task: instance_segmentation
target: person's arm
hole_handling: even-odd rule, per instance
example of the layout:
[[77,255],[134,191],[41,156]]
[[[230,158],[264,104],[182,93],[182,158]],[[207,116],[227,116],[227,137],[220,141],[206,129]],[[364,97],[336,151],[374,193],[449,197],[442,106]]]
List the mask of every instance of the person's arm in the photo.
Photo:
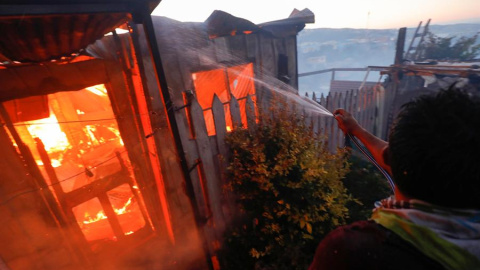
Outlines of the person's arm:
[[338,127],[346,134],[350,134],[359,139],[372,155],[379,165],[391,174],[391,168],[386,162],[385,158],[388,153],[384,152],[388,150],[388,142],[385,141],[373,135],[359,125],[355,118],[348,112],[343,109],[338,109],[334,111],[334,116],[338,123]]

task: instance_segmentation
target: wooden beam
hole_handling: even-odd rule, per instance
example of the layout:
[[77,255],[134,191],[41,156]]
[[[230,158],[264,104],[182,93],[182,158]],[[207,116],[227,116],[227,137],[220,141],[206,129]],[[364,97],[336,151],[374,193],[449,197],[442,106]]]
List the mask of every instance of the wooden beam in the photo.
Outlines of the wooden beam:
[[105,70],[104,65],[104,61],[100,59],[93,59],[69,64],[47,63],[40,65],[26,65],[11,67],[4,69],[0,69],[0,82],[2,82],[2,86],[0,89],[0,101],[5,101],[37,95],[45,95],[63,91],[73,91],[80,90],[93,85],[101,84],[108,81],[106,73],[101,71]]

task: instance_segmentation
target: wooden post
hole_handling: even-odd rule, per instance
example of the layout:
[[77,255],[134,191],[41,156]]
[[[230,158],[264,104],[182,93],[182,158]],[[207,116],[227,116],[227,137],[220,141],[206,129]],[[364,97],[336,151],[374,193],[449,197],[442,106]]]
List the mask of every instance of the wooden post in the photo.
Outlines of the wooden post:
[[406,33],[407,28],[405,27],[399,29],[396,46],[396,52],[394,61],[394,65],[399,65],[402,63],[404,52],[404,47],[405,43]]

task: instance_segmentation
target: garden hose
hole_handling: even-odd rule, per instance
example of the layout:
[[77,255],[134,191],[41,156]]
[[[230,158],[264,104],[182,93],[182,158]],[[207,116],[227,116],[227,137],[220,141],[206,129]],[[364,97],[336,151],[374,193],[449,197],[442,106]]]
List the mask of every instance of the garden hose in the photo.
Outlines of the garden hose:
[[360,143],[354,136],[350,134],[346,134],[346,135],[356,146],[369,161],[381,172],[388,181],[394,195],[395,193],[395,186],[394,182],[392,178],[385,169],[382,168],[373,157],[369,151],[363,146]]

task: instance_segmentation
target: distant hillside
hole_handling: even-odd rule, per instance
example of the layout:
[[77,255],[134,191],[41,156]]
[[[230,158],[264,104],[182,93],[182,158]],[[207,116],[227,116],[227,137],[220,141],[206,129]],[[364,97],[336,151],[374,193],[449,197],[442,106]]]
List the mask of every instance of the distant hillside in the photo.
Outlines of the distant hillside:
[[[380,66],[387,66],[392,64],[394,59],[396,39],[398,34],[398,29],[353,29],[347,28],[343,29],[321,28],[316,29],[306,29],[299,33],[298,38],[298,57],[299,73],[307,72],[331,68],[350,67],[364,67],[373,65]],[[480,24],[454,24],[452,25],[430,25],[430,31],[437,35],[444,37],[449,36],[454,36],[458,37],[465,36],[471,37],[480,31]],[[300,93],[308,92],[327,93],[331,74],[325,74],[300,78],[299,85]],[[363,80],[365,74],[358,72],[345,72],[336,74],[336,79],[349,80]],[[407,33],[406,45],[407,47],[416,28],[408,28]],[[367,80],[374,81],[379,80],[378,76],[371,75]]]

